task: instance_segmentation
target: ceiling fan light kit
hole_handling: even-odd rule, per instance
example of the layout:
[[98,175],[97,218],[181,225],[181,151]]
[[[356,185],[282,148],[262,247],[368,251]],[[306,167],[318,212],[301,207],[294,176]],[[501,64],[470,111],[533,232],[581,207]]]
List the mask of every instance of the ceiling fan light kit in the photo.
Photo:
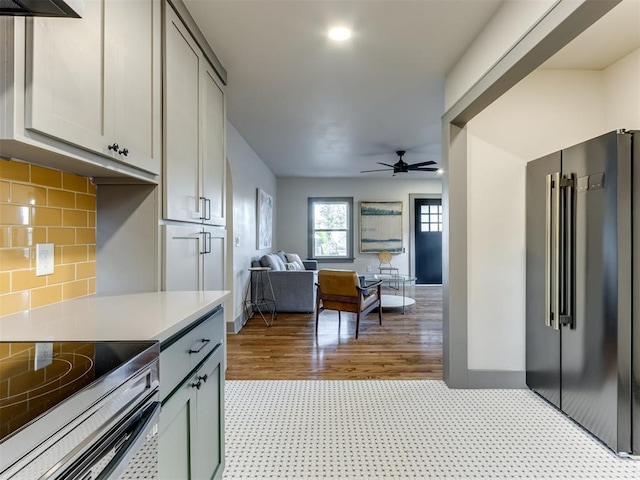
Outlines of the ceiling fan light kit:
[[393,170],[393,177],[397,173],[407,173],[410,171],[420,171],[435,172],[439,170],[438,168],[429,167],[429,165],[435,165],[436,162],[432,161],[428,161],[411,164],[406,163],[403,159],[403,157],[407,152],[403,150],[399,150],[395,152],[398,157],[398,161],[393,165],[381,162],[376,162],[379,164],[390,168],[367,170],[362,171],[359,173],[365,173],[383,171]]

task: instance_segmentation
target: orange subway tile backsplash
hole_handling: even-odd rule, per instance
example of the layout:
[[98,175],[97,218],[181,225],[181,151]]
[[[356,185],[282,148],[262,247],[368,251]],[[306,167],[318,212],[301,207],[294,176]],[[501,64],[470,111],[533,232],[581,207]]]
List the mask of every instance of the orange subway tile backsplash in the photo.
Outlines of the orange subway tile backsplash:
[[76,210],[64,209],[62,215],[62,224],[66,227],[86,227],[88,222],[87,219],[87,212],[84,210]]
[[[88,178],[22,162],[0,160],[0,316],[46,305],[68,299],[95,293],[96,188]],[[36,243],[54,243],[54,274],[36,277],[35,261]]]
[[62,172],[62,189],[67,190],[84,193],[88,192],[89,179],[85,177],[81,177],[73,174]]
[[47,203],[47,193],[45,188],[26,184],[15,183],[12,185],[11,200],[12,204],[19,204],[39,206],[45,206]]
[[0,202],[10,202],[11,198],[11,184],[8,182],[4,181],[0,181]]
[[5,180],[12,180],[29,183],[30,179],[30,165],[22,162],[12,161],[0,160],[0,179]]
[[64,284],[60,284],[31,290],[31,308],[35,308],[55,303],[62,301],[62,285]]
[[61,190],[53,189],[49,189],[48,194],[47,201],[49,206],[53,207],[70,208],[75,208],[76,198],[75,199],[76,194],[72,192]]

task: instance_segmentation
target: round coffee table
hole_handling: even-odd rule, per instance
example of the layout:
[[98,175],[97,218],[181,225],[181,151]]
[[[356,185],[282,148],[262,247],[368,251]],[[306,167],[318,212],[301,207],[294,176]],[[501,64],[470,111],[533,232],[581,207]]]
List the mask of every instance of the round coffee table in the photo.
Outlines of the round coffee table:
[[402,308],[403,313],[405,313],[405,307],[415,304],[415,299],[405,296],[405,287],[406,285],[416,281],[416,277],[402,274],[366,274],[364,276],[365,282],[370,283],[378,281],[382,281],[392,288],[399,290],[399,286],[402,285],[402,295],[381,295],[381,306],[384,308]]
[[415,304],[415,299],[399,295],[394,295],[383,294],[381,297],[381,306],[384,308],[402,308],[404,313],[404,308]]

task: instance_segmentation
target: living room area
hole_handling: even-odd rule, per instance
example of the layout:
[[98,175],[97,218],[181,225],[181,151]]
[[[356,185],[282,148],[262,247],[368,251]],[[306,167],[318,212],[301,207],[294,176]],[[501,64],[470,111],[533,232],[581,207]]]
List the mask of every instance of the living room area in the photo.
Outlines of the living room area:
[[[411,218],[413,197],[441,198],[442,181],[408,178],[378,179],[366,178],[276,178],[232,125],[228,123],[228,148],[233,187],[234,223],[228,242],[233,243],[234,321],[228,324],[227,379],[371,379],[375,378],[442,379],[442,285],[423,285],[407,284],[405,295],[415,300],[415,304],[404,308],[382,308],[382,325],[378,325],[376,311],[361,320],[359,338],[355,340],[355,315],[343,312],[340,331],[336,312],[327,310],[320,314],[318,336],[314,335],[315,309],[294,312],[278,311],[272,326],[267,327],[259,314],[247,319],[244,307],[250,275],[249,268],[267,254],[278,251],[297,254],[303,261],[309,257],[308,198],[351,198],[353,205],[351,224],[353,230],[352,261],[320,262],[317,268],[353,270],[363,275],[378,273],[381,262],[377,252],[360,253],[359,202],[402,202],[402,238],[400,252],[392,254],[391,263],[399,274],[415,275],[411,247],[415,221]],[[272,242],[269,248],[257,249],[258,232],[257,203],[259,189],[273,198],[272,226]],[[382,295],[402,296],[402,288],[384,281]],[[312,272],[274,272],[273,276],[302,275]],[[316,287],[305,278],[302,288],[306,291]]]

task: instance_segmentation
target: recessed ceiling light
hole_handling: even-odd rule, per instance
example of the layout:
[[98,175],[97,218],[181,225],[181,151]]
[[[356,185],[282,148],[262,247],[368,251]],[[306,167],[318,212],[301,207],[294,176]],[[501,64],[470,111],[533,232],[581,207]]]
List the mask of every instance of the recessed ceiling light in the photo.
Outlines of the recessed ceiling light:
[[437,174],[441,174],[439,175],[443,174],[444,170],[441,168],[437,170]]
[[351,29],[344,27],[334,27],[329,30],[328,34],[329,38],[335,41],[343,41],[348,40],[351,36]]

